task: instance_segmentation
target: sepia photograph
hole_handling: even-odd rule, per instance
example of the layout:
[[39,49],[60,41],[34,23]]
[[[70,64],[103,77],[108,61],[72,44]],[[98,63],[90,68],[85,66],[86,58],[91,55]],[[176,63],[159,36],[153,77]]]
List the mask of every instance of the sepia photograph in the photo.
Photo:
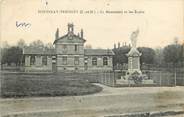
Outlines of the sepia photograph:
[[184,117],[184,0],[105,0],[28,0],[0,0],[0,116],[3,117]]

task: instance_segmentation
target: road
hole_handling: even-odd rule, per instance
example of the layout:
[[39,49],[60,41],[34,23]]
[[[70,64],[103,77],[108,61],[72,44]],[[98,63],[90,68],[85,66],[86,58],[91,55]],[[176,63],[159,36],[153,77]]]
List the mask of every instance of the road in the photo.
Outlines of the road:
[[99,85],[103,87],[103,91],[99,93],[89,95],[81,96],[76,96],[54,97],[47,97],[33,98],[11,99],[0,99],[1,115],[18,115],[22,117],[79,117],[102,117],[108,115],[115,115],[128,113],[145,112],[151,112],[166,111],[175,110],[184,111],[184,87],[148,87],[116,88],[108,87],[103,85]]

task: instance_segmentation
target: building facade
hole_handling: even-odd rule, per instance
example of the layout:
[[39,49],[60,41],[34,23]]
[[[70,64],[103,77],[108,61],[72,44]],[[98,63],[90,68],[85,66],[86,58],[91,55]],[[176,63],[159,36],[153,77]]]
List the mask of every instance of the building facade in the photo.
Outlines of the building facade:
[[24,48],[23,52],[25,60],[25,65],[24,67],[26,72],[32,71],[36,71],[34,72],[41,71],[64,72],[67,71],[104,71],[113,70],[113,65],[112,61],[113,57],[114,54],[112,50],[108,49],[86,49],[85,50],[84,45],[86,41],[83,36],[83,32],[82,28],[79,34],[78,32],[78,35],[74,34],[74,25],[72,24],[68,24],[68,33],[60,37],[59,34],[59,29],[56,30],[54,43],[54,49],[39,48],[35,48],[29,47]]

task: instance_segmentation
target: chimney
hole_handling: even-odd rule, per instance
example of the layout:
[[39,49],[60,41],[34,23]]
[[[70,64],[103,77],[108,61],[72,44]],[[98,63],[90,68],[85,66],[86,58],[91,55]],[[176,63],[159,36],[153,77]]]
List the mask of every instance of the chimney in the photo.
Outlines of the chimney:
[[118,42],[118,48],[120,48],[120,42]]
[[55,40],[59,38],[59,28],[57,28],[55,35]]
[[83,38],[83,29],[81,29],[81,38]]
[[116,44],[114,44],[114,49],[116,49]]

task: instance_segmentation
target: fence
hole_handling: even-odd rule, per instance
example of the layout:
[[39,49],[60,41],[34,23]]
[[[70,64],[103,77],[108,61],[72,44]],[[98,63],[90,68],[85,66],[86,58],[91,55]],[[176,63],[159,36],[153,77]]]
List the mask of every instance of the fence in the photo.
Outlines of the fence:
[[[148,77],[154,81],[157,85],[164,86],[184,86],[184,62],[180,62],[176,64],[175,65],[170,63],[161,65],[151,64],[143,64],[141,65],[141,69],[144,74],[147,74]],[[118,66],[114,66],[115,71],[115,78],[119,80],[122,75],[124,76],[126,71],[128,70],[126,69],[128,68],[122,67],[126,65],[116,65]]]
[[[61,73],[57,73],[53,76],[60,78],[69,78],[81,80],[85,80],[92,83],[100,83],[105,85],[114,87],[116,84],[116,80],[121,78],[121,76],[125,75],[126,71],[118,70],[120,71],[110,71],[88,72],[79,72]],[[158,86],[176,86],[174,85],[180,86],[184,86],[184,70],[179,69],[179,70],[174,71],[162,70],[158,71],[148,70],[143,70],[142,72],[146,74],[147,74],[148,78],[153,80],[157,85]]]
[[180,71],[177,71],[175,75],[173,76],[176,77],[176,85],[180,86],[184,86],[184,72]]
[[[86,80],[92,83],[100,83],[108,86],[112,86],[112,87],[116,86],[116,80],[121,78],[121,76],[125,75],[126,71],[118,70],[120,71],[107,71],[93,72],[71,73],[58,73],[59,78],[60,77],[67,78],[72,78]],[[184,86],[184,72],[182,71],[178,71],[175,73],[174,71],[170,72],[172,71],[159,70],[161,71],[144,70],[143,73],[147,75],[149,79],[152,79],[157,86],[176,86],[174,85],[180,86]]]
[[175,84],[175,80],[173,76],[173,73],[160,71],[149,71],[151,72],[147,72],[149,73],[148,77],[154,81],[154,83],[155,83],[160,86],[174,86]]
[[98,82],[105,85],[110,86],[115,86],[116,85],[115,72],[111,71],[105,71],[107,72],[102,72],[100,73],[100,77],[98,78]]
[[92,83],[99,83],[109,86],[115,86],[115,75],[114,77],[115,73],[112,71],[102,71],[98,72],[80,72],[64,73],[57,73],[57,76],[64,78],[72,78],[77,79],[84,80],[88,81]]
[[[184,69],[176,69],[176,71],[174,70],[163,69],[159,69],[159,70],[158,72],[158,68],[156,72],[156,70],[143,70],[142,73],[147,75],[148,77],[148,79],[152,79],[156,85],[157,86],[184,86]],[[125,76],[126,72],[126,70],[115,70],[114,74],[115,78],[115,79],[119,79],[122,77],[120,76]]]

